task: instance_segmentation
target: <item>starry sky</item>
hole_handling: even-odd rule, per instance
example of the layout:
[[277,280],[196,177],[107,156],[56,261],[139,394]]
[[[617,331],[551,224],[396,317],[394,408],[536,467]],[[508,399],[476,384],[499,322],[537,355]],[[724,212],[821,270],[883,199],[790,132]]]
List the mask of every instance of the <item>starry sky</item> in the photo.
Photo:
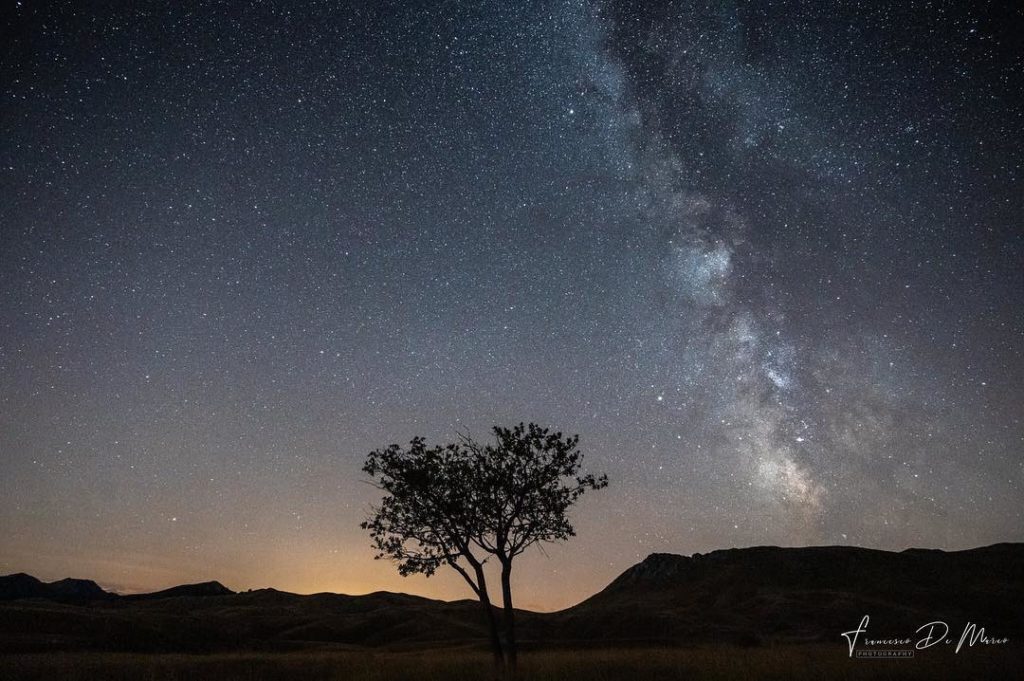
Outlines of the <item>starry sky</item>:
[[574,511],[578,538],[519,559],[516,596],[521,607],[552,610],[578,602],[651,551],[684,553],[758,544],[960,548],[1024,538],[1024,314],[1022,11],[1011,2],[614,2],[571,1],[162,3],[140,0],[128,3],[8,3],[3,10],[0,69],[0,573],[27,571],[42,578],[83,577],[129,592],[217,578],[234,589],[270,586],[298,592],[400,590],[447,599],[471,596],[456,575],[402,579],[388,563],[376,562],[359,522],[378,495],[359,468],[369,450],[421,434],[435,443],[530,419],[579,436],[589,469],[609,473],[611,487],[585,497]]

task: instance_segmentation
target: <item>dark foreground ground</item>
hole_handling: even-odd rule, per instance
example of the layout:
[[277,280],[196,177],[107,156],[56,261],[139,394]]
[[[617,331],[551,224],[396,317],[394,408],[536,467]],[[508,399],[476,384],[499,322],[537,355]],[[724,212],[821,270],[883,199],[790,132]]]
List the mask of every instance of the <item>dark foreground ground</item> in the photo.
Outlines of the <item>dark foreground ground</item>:
[[[1024,679],[1024,649],[1017,645],[962,651],[956,656],[950,651],[921,651],[914,659],[890,660],[850,659],[842,641],[834,645],[798,645],[754,648],[710,647],[683,649],[643,649],[528,652],[522,656],[520,679],[527,680],[650,681],[685,679],[797,680],[806,679],[840,681],[848,679]],[[423,652],[390,652],[370,651],[299,653],[237,653],[201,655],[101,653],[67,653],[0,656],[0,679],[7,681],[34,680],[187,681],[275,680],[301,681],[471,681],[492,679],[489,656],[483,651],[448,649]]]

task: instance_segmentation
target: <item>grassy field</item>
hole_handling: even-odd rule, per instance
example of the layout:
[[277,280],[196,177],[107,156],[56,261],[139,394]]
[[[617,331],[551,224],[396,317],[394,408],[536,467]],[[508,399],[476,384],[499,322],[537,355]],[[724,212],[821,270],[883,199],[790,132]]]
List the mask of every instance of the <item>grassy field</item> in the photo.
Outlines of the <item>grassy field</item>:
[[[695,679],[812,679],[817,680],[871,679],[975,679],[1024,678],[1024,666],[1018,646],[965,651],[958,655],[940,651],[925,651],[912,660],[860,660],[847,658],[843,643],[832,646],[797,646],[752,648],[645,649],[530,652],[522,657],[520,678],[526,681],[581,679],[592,681]],[[159,655],[87,653],[0,656],[0,678],[4,681],[36,680],[185,681],[281,680],[296,681],[480,681],[492,679],[489,656],[482,652],[459,650],[424,652],[248,653],[205,655]]]

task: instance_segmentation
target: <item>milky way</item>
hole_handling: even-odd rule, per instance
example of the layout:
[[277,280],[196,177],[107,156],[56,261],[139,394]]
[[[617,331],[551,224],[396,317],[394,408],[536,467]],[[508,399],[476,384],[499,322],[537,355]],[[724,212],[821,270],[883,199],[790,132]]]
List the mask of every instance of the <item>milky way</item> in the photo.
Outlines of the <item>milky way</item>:
[[518,586],[524,607],[553,608],[575,603],[652,550],[684,553],[758,544],[963,547],[1024,538],[1021,506],[1024,362],[1021,132],[1024,126],[1021,11],[995,3],[741,3],[553,2],[346,6],[325,2],[186,5],[143,2],[96,11],[20,5],[4,17],[0,154],[0,569],[53,578],[79,575],[126,591],[215,578],[231,586],[360,592],[382,588],[464,598],[458,578],[403,579],[373,557],[358,523],[376,495],[358,471],[368,450],[420,434],[435,442],[527,419],[579,434],[590,467],[608,472],[612,485],[581,504],[573,542],[524,559]]

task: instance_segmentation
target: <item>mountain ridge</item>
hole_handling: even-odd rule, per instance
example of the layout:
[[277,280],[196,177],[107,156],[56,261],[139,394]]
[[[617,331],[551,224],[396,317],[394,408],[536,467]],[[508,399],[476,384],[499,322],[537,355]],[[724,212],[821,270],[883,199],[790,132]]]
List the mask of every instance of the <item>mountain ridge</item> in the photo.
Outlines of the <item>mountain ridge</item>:
[[[897,552],[846,546],[796,547],[752,547],[686,555],[654,553],[622,572],[603,589],[572,607],[551,614],[519,610],[519,629],[525,645],[619,645],[636,641],[685,646],[710,642],[740,643],[832,641],[869,613],[880,631],[911,633],[923,623],[944,618],[952,623],[978,622],[993,634],[1020,638],[1024,625],[1015,605],[1024,601],[1024,543],[1003,543],[959,551],[912,549]],[[472,600],[442,601],[415,595],[382,591],[364,595],[323,593],[299,595],[268,588],[235,593],[217,582],[183,585],[149,594],[72,598],[42,596],[4,600],[6,585],[44,584],[21,572],[0,579],[0,652],[81,649],[188,651],[266,648],[270,649],[484,645],[485,636],[479,604]]]
[[[905,554],[916,555],[951,555],[1009,549],[1024,551],[1024,542],[998,542],[993,544],[963,549],[950,550],[938,548],[913,547],[897,550],[892,550],[846,545],[821,545],[798,547],[763,545],[717,549],[705,553],[697,552],[688,555],[666,552],[652,552],[639,562],[627,568],[609,583],[605,589],[562,611],[574,608],[622,581],[628,581],[632,575],[657,570],[675,572],[677,566],[694,560],[715,558],[738,553],[770,550],[787,551],[837,551],[870,552],[893,555]],[[358,598],[391,594],[444,603],[476,602],[469,598],[448,600],[438,599],[411,593],[380,590],[363,594],[350,594],[326,591],[303,594],[267,587],[239,592],[233,591],[216,580],[176,585],[152,592],[123,594],[103,589],[94,580],[75,578],[65,578],[47,583],[25,572],[18,572],[0,576],[0,601],[22,598],[47,598],[46,592],[38,596],[19,596],[11,597],[6,589],[8,580],[25,582],[60,589],[60,585],[67,584],[87,585],[88,590],[100,596],[136,600],[164,597],[233,595],[266,591],[299,596],[335,595]]]
[[66,578],[47,583],[22,572],[0,577],[0,601],[30,598],[39,598],[60,601],[83,601],[116,598],[117,595],[103,590],[94,580]]

